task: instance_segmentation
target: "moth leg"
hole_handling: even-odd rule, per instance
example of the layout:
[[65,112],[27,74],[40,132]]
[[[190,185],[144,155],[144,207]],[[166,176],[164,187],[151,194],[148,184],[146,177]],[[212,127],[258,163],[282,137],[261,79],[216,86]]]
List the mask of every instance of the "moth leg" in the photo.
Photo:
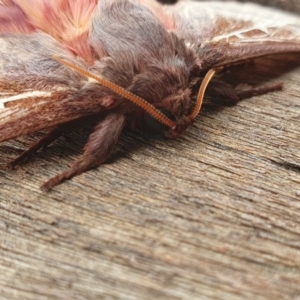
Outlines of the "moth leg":
[[29,149],[25,151],[18,157],[9,163],[9,165],[12,169],[13,168],[21,162],[23,161],[31,155],[37,152],[40,148],[45,147],[52,143],[55,140],[61,136],[64,132],[62,129],[62,128],[59,127],[54,129],[48,133],[41,139],[32,145]]
[[48,191],[58,184],[64,181],[82,173],[90,169],[98,166],[106,161],[114,146],[118,140],[121,133],[124,127],[125,123],[125,117],[126,116],[114,113],[109,115],[99,123],[95,128],[94,132],[90,135],[87,143],[84,148],[84,153],[73,163],[69,169],[58,175],[48,181],[42,186],[42,190]]
[[281,83],[274,83],[276,84],[267,85],[267,84],[256,87],[253,87],[249,85],[245,85],[237,86],[235,89],[236,93],[240,100],[248,98],[265,94],[271,92],[278,91],[282,90],[283,86],[283,84]]
[[87,124],[92,118],[92,116],[88,116],[90,117],[85,117],[68,122],[64,124],[60,125],[49,132],[41,139],[32,145],[31,146],[28,150],[24,151],[21,155],[11,162],[9,164],[10,167],[13,168],[29,157],[31,155],[37,152],[40,148],[45,148],[50,144],[64,134],[67,138],[67,135],[78,128],[82,127],[82,124]]
[[256,87],[246,84],[241,84],[235,87],[221,80],[212,80],[208,87],[208,92],[213,96],[219,96],[223,97],[228,101],[233,104],[241,100],[255,96],[265,94],[271,92],[282,90],[282,83],[277,83],[269,85],[263,85]]
[[215,96],[222,97],[234,104],[240,100],[240,99],[236,91],[233,86],[221,80],[213,79],[209,84],[207,90],[210,95]]

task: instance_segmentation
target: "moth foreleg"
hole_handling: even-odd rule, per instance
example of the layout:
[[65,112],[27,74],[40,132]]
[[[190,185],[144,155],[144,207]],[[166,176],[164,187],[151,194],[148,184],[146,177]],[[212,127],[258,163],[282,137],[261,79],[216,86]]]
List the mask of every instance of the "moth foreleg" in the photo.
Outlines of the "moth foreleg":
[[230,104],[234,104],[239,101],[248,98],[265,94],[271,92],[282,90],[283,83],[267,84],[256,87],[246,84],[241,84],[235,87],[232,86],[232,85],[221,80],[212,80],[208,87],[208,91],[212,96],[216,96],[224,98],[228,103],[228,100]]
[[209,83],[207,90],[208,93],[213,96],[221,97],[225,99],[230,101],[230,103],[234,104],[240,100],[240,99],[236,91],[233,86],[229,84],[222,80],[214,79]]
[[257,96],[265,94],[271,92],[278,91],[282,90],[283,86],[283,84],[281,83],[275,83],[273,84],[265,84],[260,86],[254,87],[250,85],[246,84],[247,85],[240,85],[235,88],[236,93],[240,100],[241,100],[255,96]]
[[40,149],[46,147],[61,136],[66,135],[77,129],[79,127],[81,127],[83,122],[85,121],[86,117],[78,119],[68,122],[64,124],[60,125],[49,132],[41,139],[32,145],[31,145],[29,149],[25,151],[17,158],[11,162],[10,161],[9,166],[13,168],[17,165],[19,164],[30,156],[35,153]]
[[9,166],[12,168],[19,164],[27,158],[38,151],[40,148],[45,147],[52,143],[52,142],[58,138],[64,133],[61,129],[60,127],[54,129],[48,133],[41,139],[32,145],[29,149],[25,151],[18,157],[9,163]]
[[64,181],[82,173],[90,169],[98,166],[106,161],[118,139],[124,127],[125,123],[125,116],[120,114],[112,113],[105,118],[99,122],[94,131],[90,136],[87,143],[84,148],[84,153],[73,163],[69,169],[51,179],[42,186],[42,189],[48,191],[58,184]]

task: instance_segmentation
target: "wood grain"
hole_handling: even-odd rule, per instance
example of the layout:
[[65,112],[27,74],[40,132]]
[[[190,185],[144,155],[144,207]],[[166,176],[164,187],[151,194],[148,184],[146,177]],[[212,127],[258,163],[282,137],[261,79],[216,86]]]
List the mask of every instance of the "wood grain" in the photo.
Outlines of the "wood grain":
[[62,138],[14,171],[5,170],[5,164],[18,155],[34,141],[41,137],[41,133],[0,144],[0,299],[300,299],[300,135],[298,129],[300,125],[300,55],[284,55],[258,60],[254,63],[238,67],[226,76],[230,82],[248,81],[254,84],[284,81],[284,91],[248,99],[230,107],[207,97],[204,107],[195,124],[180,138],[174,141],[127,130],[118,145],[110,163],[75,178],[57,187],[50,193],[42,193],[38,187],[50,177],[68,167],[80,152],[88,131],[84,130],[71,135],[69,140]]

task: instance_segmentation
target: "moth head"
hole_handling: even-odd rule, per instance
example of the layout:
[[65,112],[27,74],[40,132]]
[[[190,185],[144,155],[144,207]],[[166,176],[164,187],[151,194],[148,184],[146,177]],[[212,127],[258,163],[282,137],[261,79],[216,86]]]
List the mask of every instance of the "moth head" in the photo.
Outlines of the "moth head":
[[179,136],[192,122],[189,116],[193,109],[195,102],[191,99],[192,93],[192,81],[201,69],[201,63],[192,50],[186,48],[183,42],[175,36],[173,40],[173,45],[168,47],[164,47],[156,57],[150,56],[148,60],[130,60],[131,65],[126,68],[130,68],[137,70],[134,74],[133,79],[128,88],[133,94],[138,95],[152,105],[167,118],[177,125],[176,130],[172,130],[170,126],[166,126],[159,120],[148,114],[144,114],[143,118],[146,123],[147,128],[165,132],[167,136]]
[[[176,123],[184,117],[189,115],[193,107],[193,102],[191,98],[191,90],[189,84],[189,79],[187,69],[184,64],[177,66],[175,62],[169,63],[171,64],[163,63],[157,64],[153,66],[147,66],[146,71],[136,75],[130,88],[130,90],[133,94],[138,95],[152,105],[166,117]],[[155,129],[159,131],[167,131],[163,126],[158,126],[158,120],[145,114],[144,113],[144,118],[147,128],[151,129]]]
[[[103,78],[98,77],[92,73],[58,57],[54,56],[54,59],[84,75],[98,81],[101,85],[105,86],[142,109],[152,118],[162,124],[166,129],[165,134],[170,137],[176,137],[182,134],[187,128],[187,127],[193,123],[201,108],[205,91],[210,80],[217,70],[212,69],[207,73],[202,82],[195,105],[190,114],[186,114],[185,112],[190,110],[189,105],[185,105],[190,102],[190,91],[186,89],[182,91],[178,89],[177,94],[171,95],[162,101],[161,107],[157,107],[138,96],[137,96],[123,88]],[[167,110],[163,108],[167,106]],[[163,105],[168,103],[170,105]]]
[[203,80],[199,90],[197,98],[195,102],[191,100],[191,89],[188,88],[184,89],[179,89],[174,93],[162,100],[156,107],[157,111],[158,111],[166,117],[164,118],[170,120],[169,125],[156,118],[150,114],[146,115],[146,122],[149,127],[160,131],[164,131],[166,136],[171,137],[176,137],[180,135],[192,124],[199,113],[201,108],[206,88],[210,81],[213,76],[217,70],[211,69],[206,75]]

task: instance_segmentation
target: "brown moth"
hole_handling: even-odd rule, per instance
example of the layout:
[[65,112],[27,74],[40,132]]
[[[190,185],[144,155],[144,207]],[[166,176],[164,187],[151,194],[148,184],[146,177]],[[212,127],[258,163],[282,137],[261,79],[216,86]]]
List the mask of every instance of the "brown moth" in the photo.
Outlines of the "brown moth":
[[[182,1],[175,5],[165,6],[151,0],[3,0],[0,3],[0,142],[45,129],[51,129],[47,135],[10,164],[14,166],[42,147],[46,146],[62,135],[71,131],[88,119],[95,118],[100,121],[90,136],[82,154],[69,169],[46,182],[43,187],[46,191],[59,183],[105,162],[125,126],[156,127],[155,120],[163,125],[159,127],[169,136],[175,137],[181,134],[192,124],[200,109],[205,90],[210,79],[210,91],[236,101],[246,95],[260,94],[279,89],[279,85],[255,88],[239,91],[223,81],[211,79],[213,75],[224,67],[259,57],[279,53],[300,51],[300,22],[297,16],[252,4],[240,4],[233,2],[198,2]],[[196,101],[192,100],[194,78],[204,78]]]

